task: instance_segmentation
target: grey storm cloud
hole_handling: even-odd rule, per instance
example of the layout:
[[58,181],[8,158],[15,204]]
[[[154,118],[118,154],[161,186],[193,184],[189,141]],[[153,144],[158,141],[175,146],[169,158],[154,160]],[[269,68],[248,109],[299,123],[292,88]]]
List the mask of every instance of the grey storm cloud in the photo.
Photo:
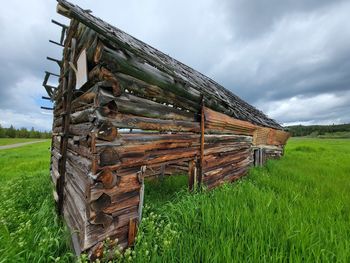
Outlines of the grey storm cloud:
[[239,0],[231,1],[227,0],[222,2],[222,6],[227,13],[227,18],[232,29],[236,34],[237,38],[255,38],[269,33],[274,26],[280,23],[283,18],[292,14],[306,14],[326,8],[333,5],[337,2],[342,2],[336,0],[332,1],[326,0],[268,0],[264,1],[248,0]]
[[[294,0],[281,1],[277,0],[256,1],[242,0],[161,1],[157,0],[139,1],[135,0],[125,1],[102,0],[98,2],[83,0],[77,0],[73,2],[84,8],[92,9],[95,15],[177,59],[207,75],[280,122],[285,124],[292,123],[337,123],[350,122],[350,28],[348,27],[349,1],[312,0],[308,1]],[[60,32],[58,27],[50,23],[51,18],[67,23],[68,21],[55,13],[56,2],[44,0],[26,1],[15,0],[4,3],[0,13],[0,61],[0,124],[50,129],[52,120],[50,114],[40,109],[40,104],[46,104],[39,98],[46,93],[41,86],[45,69],[57,73],[58,67],[45,59],[47,55],[58,58],[62,55],[60,48],[48,43],[49,39],[58,40]]]

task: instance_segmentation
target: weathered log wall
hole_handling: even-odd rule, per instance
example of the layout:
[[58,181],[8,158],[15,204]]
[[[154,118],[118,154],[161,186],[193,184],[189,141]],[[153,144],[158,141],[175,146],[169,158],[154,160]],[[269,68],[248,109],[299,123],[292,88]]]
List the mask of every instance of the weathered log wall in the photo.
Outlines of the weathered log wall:
[[[283,154],[283,146],[288,138],[288,134],[281,130],[279,125],[217,84],[182,64],[180,69],[173,70],[149,53],[155,52],[148,49],[146,58],[142,50],[128,45],[130,39],[116,41],[93,21],[86,20],[83,10],[73,8],[65,1],[59,0],[58,12],[72,19],[65,38],[60,79],[60,83],[53,99],[55,103],[51,157],[51,177],[56,188],[54,193],[56,201],[62,204],[62,213],[73,235],[73,241],[76,252],[89,251],[92,257],[100,256],[102,243],[107,237],[118,238],[118,244],[124,247],[131,245],[135,236],[135,223],[141,218],[143,194],[143,178],[148,177],[163,176],[178,173],[187,173],[189,178],[189,188],[193,189],[196,184],[201,184],[211,189],[225,182],[231,182],[245,175],[252,164],[257,164],[254,147],[260,149],[259,165],[269,158],[277,158]],[[69,78],[83,50],[86,54],[88,80],[80,89],[75,89],[76,77]],[[188,72],[188,81],[183,81]],[[180,62],[172,61],[173,66]]]
[[282,130],[278,130],[270,128],[262,127],[257,127],[257,128],[254,133],[254,137],[253,141],[254,145],[270,145],[281,146],[285,145],[290,135],[289,133]]
[[228,135],[205,135],[203,177],[202,182],[210,188],[215,187],[225,182],[231,182],[245,175],[253,160],[251,146],[252,138],[248,136]]
[[258,146],[253,146],[253,154],[254,166],[262,166],[270,159],[278,159],[282,157],[284,153],[284,146],[277,146],[265,145],[262,145]]
[[[68,140],[68,150],[66,184],[65,192],[67,197],[64,204],[65,214],[71,228],[78,231],[81,251],[89,248],[108,237],[118,237],[120,244],[126,246],[128,239],[128,220],[138,218],[137,212],[139,208],[141,183],[139,175],[142,166],[146,167],[145,176],[157,176],[162,173],[167,174],[180,171],[189,173],[190,162],[196,159],[195,166],[199,166],[200,150],[199,122],[192,120],[177,122],[173,120],[167,125],[162,125],[163,119],[145,117],[140,121],[135,121],[139,116],[132,115],[128,108],[123,108],[124,102],[128,95],[116,97],[98,82],[95,86],[74,100],[73,106],[87,97],[94,99],[89,100],[89,108],[71,113],[72,122],[70,132],[75,135]],[[226,181],[232,181],[244,175],[247,171],[252,161],[251,147],[252,137],[248,136],[229,134],[210,134],[204,136],[204,153],[203,184],[212,188]],[[53,166],[52,175],[57,174],[56,167],[57,154],[55,149],[52,156]],[[61,137],[54,135],[53,140],[53,146],[59,145]],[[57,134],[60,129],[58,116],[54,130]],[[125,122],[122,117],[128,113],[129,122]],[[146,128],[158,129],[162,132],[151,130],[142,130]],[[115,105],[115,110],[110,106],[105,105]],[[222,133],[226,131],[221,128]]]

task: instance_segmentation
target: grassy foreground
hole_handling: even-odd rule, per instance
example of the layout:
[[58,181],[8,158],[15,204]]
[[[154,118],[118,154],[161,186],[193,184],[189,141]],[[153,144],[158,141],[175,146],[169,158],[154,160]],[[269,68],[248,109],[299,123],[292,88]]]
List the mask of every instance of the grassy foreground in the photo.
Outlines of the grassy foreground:
[[[134,251],[128,250],[122,258],[117,251],[120,261],[150,262],[230,262],[234,261],[267,262],[320,262],[350,262],[350,140],[291,139],[287,147],[285,157],[278,161],[270,161],[265,168],[252,169],[249,176],[239,182],[221,187],[209,192],[190,194],[186,191],[187,178],[183,176],[173,177],[161,182],[153,181],[146,184],[145,201],[146,205],[145,213],[138,235]],[[60,262],[75,261],[68,247],[69,240],[67,232],[59,225],[55,214],[48,171],[49,141],[14,149],[0,151],[0,241],[0,262]]]
[[0,262],[53,262],[58,256],[64,262],[72,259],[67,240],[67,234],[60,226],[55,214],[51,183],[48,175],[49,163],[49,153],[50,141],[34,144],[17,148],[0,151],[0,258]]

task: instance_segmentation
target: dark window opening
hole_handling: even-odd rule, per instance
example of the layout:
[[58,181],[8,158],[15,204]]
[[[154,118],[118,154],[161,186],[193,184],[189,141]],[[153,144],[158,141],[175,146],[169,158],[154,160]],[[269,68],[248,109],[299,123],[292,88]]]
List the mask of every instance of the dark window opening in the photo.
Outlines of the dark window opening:
[[166,203],[172,201],[181,193],[188,191],[189,184],[188,169],[188,162],[178,162],[180,163],[168,164],[163,164],[158,167],[147,168],[145,172],[144,187],[144,204],[154,208],[162,207]]

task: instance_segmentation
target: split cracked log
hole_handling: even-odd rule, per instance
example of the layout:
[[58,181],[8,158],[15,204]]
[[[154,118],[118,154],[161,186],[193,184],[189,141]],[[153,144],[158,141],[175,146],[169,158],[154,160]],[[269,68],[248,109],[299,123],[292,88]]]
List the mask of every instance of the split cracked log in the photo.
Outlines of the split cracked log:
[[90,205],[93,210],[97,212],[102,211],[104,209],[109,207],[111,203],[111,199],[110,196],[104,193],[98,198],[98,199],[92,202],[91,203]]

